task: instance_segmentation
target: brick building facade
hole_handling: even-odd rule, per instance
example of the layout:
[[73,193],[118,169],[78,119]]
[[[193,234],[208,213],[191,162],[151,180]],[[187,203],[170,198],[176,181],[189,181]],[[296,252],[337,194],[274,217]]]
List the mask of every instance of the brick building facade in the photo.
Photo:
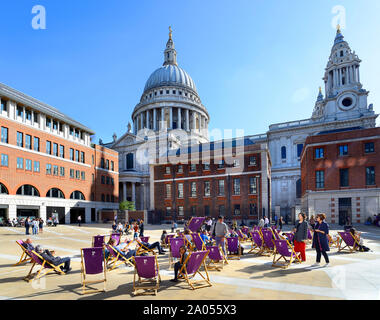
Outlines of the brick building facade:
[[171,154],[165,159],[160,159],[159,164],[151,164],[151,184],[154,188],[154,206],[156,213],[160,215],[162,220],[183,219],[188,219],[193,216],[209,216],[216,217],[220,214],[229,218],[256,220],[270,211],[270,159],[267,144],[246,137],[233,142],[228,147],[226,141],[218,141],[181,149]]
[[94,132],[51,107],[0,83],[0,97],[1,101],[0,118],[1,135],[0,146],[1,161],[0,166],[0,215],[4,218],[12,218],[18,216],[39,216],[45,220],[54,213],[58,214],[61,223],[76,222],[78,214],[82,216],[82,221],[88,222],[97,220],[97,211],[107,209],[118,209],[118,155],[116,151],[92,144],[90,138]]
[[308,211],[309,215],[323,212],[327,213],[327,220],[332,223],[344,224],[347,216],[355,223],[364,223],[368,217],[380,213],[380,128],[363,129],[359,128],[353,128],[338,132],[329,132],[307,138],[301,160],[302,194],[302,206],[304,210]]

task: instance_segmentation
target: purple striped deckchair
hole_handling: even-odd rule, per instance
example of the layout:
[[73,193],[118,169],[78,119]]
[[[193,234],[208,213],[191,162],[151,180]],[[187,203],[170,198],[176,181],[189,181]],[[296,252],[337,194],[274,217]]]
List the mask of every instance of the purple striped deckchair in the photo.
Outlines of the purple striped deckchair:
[[247,252],[249,253],[253,253],[259,255],[263,255],[264,249],[264,242],[259,232],[257,231],[251,231],[250,233],[252,242],[250,251]]
[[[338,252],[340,252],[346,249],[349,253],[351,253],[356,252],[359,248],[359,244],[350,232],[338,232],[339,235],[343,241],[341,242],[338,249]],[[345,245],[343,247],[343,242],[344,242]]]
[[[272,267],[277,267],[286,268],[295,260],[300,263],[302,263],[301,259],[300,258],[300,253],[294,251],[294,247],[286,240],[274,240],[276,249],[274,254]],[[280,255],[280,257],[276,259],[276,255]],[[283,259],[285,260],[283,262],[278,260]]]
[[[133,294],[137,296],[137,290],[144,290],[143,294],[144,293],[149,293],[153,291],[154,295],[156,295],[158,290],[161,279],[159,272],[159,267],[158,262],[156,256],[135,256],[134,259],[135,265],[135,269],[133,283]],[[138,278],[136,282],[136,277]]]
[[228,264],[228,262],[222,251],[220,246],[207,246],[206,248],[208,252],[209,250],[207,268],[210,270],[214,270],[221,271],[222,268],[223,270],[224,264]]
[[275,249],[275,243],[273,239],[273,234],[271,230],[263,228],[261,231],[262,236],[263,238],[265,251],[269,253],[274,253]]
[[92,247],[103,247],[103,246],[105,243],[105,236],[103,235],[96,235],[98,236],[94,236],[93,239]]
[[190,220],[187,228],[193,233],[198,232],[198,231],[204,223],[205,217],[192,217],[191,220]]
[[[81,248],[81,274],[82,294],[85,294],[99,292],[106,292],[106,264],[104,250],[102,246],[101,247],[85,248]],[[87,289],[88,285],[97,284],[99,283],[103,283],[103,289]],[[94,280],[88,280],[85,278],[89,275],[98,275],[100,274],[102,275],[102,279]]]
[[170,243],[169,248],[169,268],[171,268],[174,263],[174,259],[180,259],[180,250],[179,252],[180,247],[185,245],[185,240],[182,238],[172,238],[170,239],[169,240]]
[[[213,286],[211,285],[209,277],[205,263],[205,261],[209,252],[207,251],[197,251],[189,254],[187,258],[181,268],[178,274],[178,278],[186,280],[189,285],[193,290],[201,288]],[[200,280],[195,280],[197,281],[192,280],[197,274],[203,278]],[[205,275],[200,272],[200,269],[203,264],[204,270]]]
[[236,259],[240,260],[241,252],[240,243],[238,237],[228,237],[227,240],[227,250],[228,254],[227,255],[227,259]]
[[[33,279],[31,277],[33,269],[35,265],[40,265],[41,267],[37,274],[34,278],[36,280],[48,274],[49,273],[54,271],[58,274],[62,275],[66,274],[60,268],[64,266],[64,263],[61,264],[57,266],[51,263],[46,260],[36,252],[34,251],[28,251],[28,253],[31,257],[33,262],[33,264],[28,274],[24,279],[25,280],[29,282]],[[46,269],[45,273],[41,273],[41,272]]]

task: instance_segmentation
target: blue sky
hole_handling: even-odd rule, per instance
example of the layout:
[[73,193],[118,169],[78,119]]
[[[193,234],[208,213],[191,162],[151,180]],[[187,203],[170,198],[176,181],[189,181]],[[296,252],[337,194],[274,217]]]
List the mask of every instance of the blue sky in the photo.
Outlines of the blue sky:
[[[179,65],[191,75],[196,84],[199,94],[211,117],[210,129],[243,129],[246,134],[265,133],[270,124],[307,118],[311,115],[327,62],[336,32],[332,27],[332,21],[337,14],[332,13],[333,6],[340,5],[345,8],[345,38],[363,61],[361,67],[361,80],[365,88],[370,91],[369,103],[373,103],[376,112],[380,113],[380,83],[379,79],[380,23],[380,1],[334,0],[305,1],[301,0],[276,1],[252,0],[165,0],[112,0],[108,1],[86,0],[27,0],[9,1],[1,0],[1,20],[0,81],[53,106],[97,132],[95,140],[110,141],[114,132],[119,136],[125,132],[133,110],[140,98],[146,81],[152,72],[163,64],[163,52],[168,36],[168,26],[172,25]],[[30,12],[35,5],[43,5],[46,9],[46,30],[33,30],[31,23],[34,15]]]

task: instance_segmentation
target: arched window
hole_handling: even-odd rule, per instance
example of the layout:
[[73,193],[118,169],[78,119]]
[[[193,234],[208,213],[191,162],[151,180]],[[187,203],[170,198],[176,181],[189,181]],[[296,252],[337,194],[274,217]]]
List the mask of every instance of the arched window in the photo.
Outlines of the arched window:
[[127,170],[131,170],[134,169],[134,155],[133,153],[129,153],[129,155],[128,153],[126,157],[127,165]]
[[286,147],[284,146],[282,147],[281,148],[281,159],[286,159]]
[[4,184],[0,183],[0,194],[9,194],[8,190],[5,186]]
[[70,199],[81,200],[85,200],[85,198],[82,192],[78,191],[74,191],[70,196]]
[[40,193],[39,192],[34,186],[28,185],[23,185],[17,190],[16,194],[18,195],[27,196],[31,196],[40,197]]
[[51,189],[47,192],[46,197],[55,198],[59,198],[63,199],[65,198],[63,193],[60,189],[54,188]]

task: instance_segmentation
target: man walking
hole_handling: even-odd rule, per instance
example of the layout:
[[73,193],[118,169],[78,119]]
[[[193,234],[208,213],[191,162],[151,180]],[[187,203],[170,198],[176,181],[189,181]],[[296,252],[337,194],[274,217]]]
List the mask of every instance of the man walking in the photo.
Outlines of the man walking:
[[82,219],[80,215],[78,217],[78,222],[79,228],[81,225],[81,221]]
[[212,227],[212,231],[211,233],[214,237],[215,235],[216,245],[219,246],[219,244],[222,248],[224,254],[226,257],[225,238],[228,233],[228,228],[226,224],[224,222],[224,217],[219,215],[218,220]]

